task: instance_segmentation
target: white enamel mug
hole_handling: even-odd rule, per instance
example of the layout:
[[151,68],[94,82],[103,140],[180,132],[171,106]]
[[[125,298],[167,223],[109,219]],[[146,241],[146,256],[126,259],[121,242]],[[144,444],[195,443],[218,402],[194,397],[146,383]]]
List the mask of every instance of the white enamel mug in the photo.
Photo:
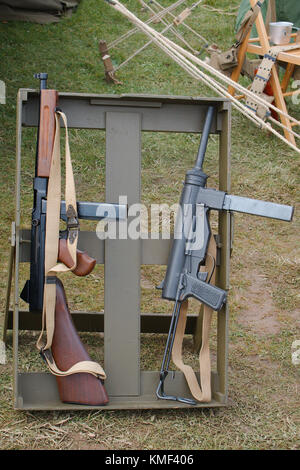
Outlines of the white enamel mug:
[[292,31],[293,23],[287,22],[271,22],[270,24],[269,22],[270,34],[270,42],[276,45],[284,45],[289,44],[291,36]]

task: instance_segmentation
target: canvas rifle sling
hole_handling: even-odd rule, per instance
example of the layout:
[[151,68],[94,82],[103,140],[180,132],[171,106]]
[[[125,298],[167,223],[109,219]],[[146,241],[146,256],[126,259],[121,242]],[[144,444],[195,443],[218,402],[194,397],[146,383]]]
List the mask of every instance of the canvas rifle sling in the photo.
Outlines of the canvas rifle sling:
[[[192,395],[199,402],[211,402],[211,367],[209,343],[209,335],[211,322],[213,311],[211,308],[203,304],[202,331],[202,341],[199,356],[200,378],[200,385],[198,382],[195,372],[191,366],[184,364],[182,357],[182,344],[186,326],[188,305],[188,300],[185,300],[181,306],[172,352],[172,359],[174,364],[183,372]],[[212,273],[210,283],[214,285],[216,273],[214,267],[217,248],[213,234],[210,238],[204,270]],[[209,266],[213,260],[213,267]]]
[[[41,333],[37,341],[37,346],[45,360],[50,370],[54,375],[61,376],[65,376],[77,373],[89,373],[102,379],[106,379],[106,374],[100,365],[93,361],[81,361],[75,364],[66,371],[61,371],[56,365],[51,352],[51,348],[55,327],[56,285],[56,273],[69,271],[75,269],[76,265],[76,256],[78,237],[78,226],[74,225],[68,231],[67,246],[73,261],[73,265],[70,269],[62,263],[58,263],[59,228],[60,224],[61,190],[61,165],[60,142],[60,117],[62,118],[65,128],[65,193],[67,216],[70,215],[74,220],[78,219],[75,188],[69,144],[68,136],[67,121],[65,114],[58,110],[55,114],[56,126],[51,165],[48,183],[47,202],[46,225],[45,248],[45,273],[44,296],[42,319],[42,328]],[[46,329],[46,343],[43,339],[43,334]]]

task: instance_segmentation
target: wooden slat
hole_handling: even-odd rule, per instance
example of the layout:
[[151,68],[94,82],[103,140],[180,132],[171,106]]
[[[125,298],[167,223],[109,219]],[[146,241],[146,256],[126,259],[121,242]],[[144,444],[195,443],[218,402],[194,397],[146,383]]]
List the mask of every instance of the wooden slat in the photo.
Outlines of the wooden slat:
[[[104,312],[71,312],[72,318],[78,332],[104,332]],[[167,313],[141,313],[141,333],[152,333],[163,334],[168,333],[171,318],[171,314]],[[41,327],[41,314],[24,311],[19,311],[19,330],[28,331],[40,331]],[[195,330],[195,327],[198,315],[196,314],[188,314],[186,330],[186,334],[193,334]],[[13,326],[13,314],[11,310],[8,311],[7,326],[7,330],[12,330]]]
[[[280,61],[294,64],[295,65],[300,65],[300,44],[299,46],[299,50],[297,49],[294,50],[290,52],[280,52],[278,55],[277,60]],[[254,54],[263,56],[265,53],[265,49],[261,46],[250,44],[248,44],[247,51],[248,53],[252,53]]]

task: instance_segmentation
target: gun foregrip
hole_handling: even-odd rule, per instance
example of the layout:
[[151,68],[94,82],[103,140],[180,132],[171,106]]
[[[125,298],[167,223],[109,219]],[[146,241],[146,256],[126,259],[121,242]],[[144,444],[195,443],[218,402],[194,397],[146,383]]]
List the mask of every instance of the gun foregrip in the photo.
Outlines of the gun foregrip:
[[[96,260],[88,255],[88,254],[77,249],[77,263],[76,268],[72,271],[75,275],[80,276],[85,276],[89,274],[93,270],[96,263]],[[67,246],[67,239],[60,239],[59,244],[58,261],[64,263],[67,267],[72,268],[73,261],[69,253]]]
[[189,297],[193,297],[205,304],[217,312],[221,309],[227,298],[227,292],[215,286],[209,284],[201,280],[195,278],[187,274],[184,274],[182,280],[182,285],[184,285],[184,289],[179,299],[182,300]]

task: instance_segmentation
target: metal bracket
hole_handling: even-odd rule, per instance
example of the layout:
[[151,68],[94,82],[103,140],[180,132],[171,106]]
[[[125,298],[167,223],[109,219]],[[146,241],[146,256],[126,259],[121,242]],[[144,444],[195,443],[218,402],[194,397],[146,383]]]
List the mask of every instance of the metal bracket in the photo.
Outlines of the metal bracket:
[[[91,220],[101,220],[105,218],[112,220],[126,220],[127,216],[128,209],[127,205],[123,204],[100,203],[92,202],[77,202],[77,215],[78,219]],[[66,205],[65,201],[61,201],[61,211],[60,216],[62,220],[67,221],[67,216]],[[42,204],[42,212],[46,214],[47,206],[47,201],[43,199]]]

